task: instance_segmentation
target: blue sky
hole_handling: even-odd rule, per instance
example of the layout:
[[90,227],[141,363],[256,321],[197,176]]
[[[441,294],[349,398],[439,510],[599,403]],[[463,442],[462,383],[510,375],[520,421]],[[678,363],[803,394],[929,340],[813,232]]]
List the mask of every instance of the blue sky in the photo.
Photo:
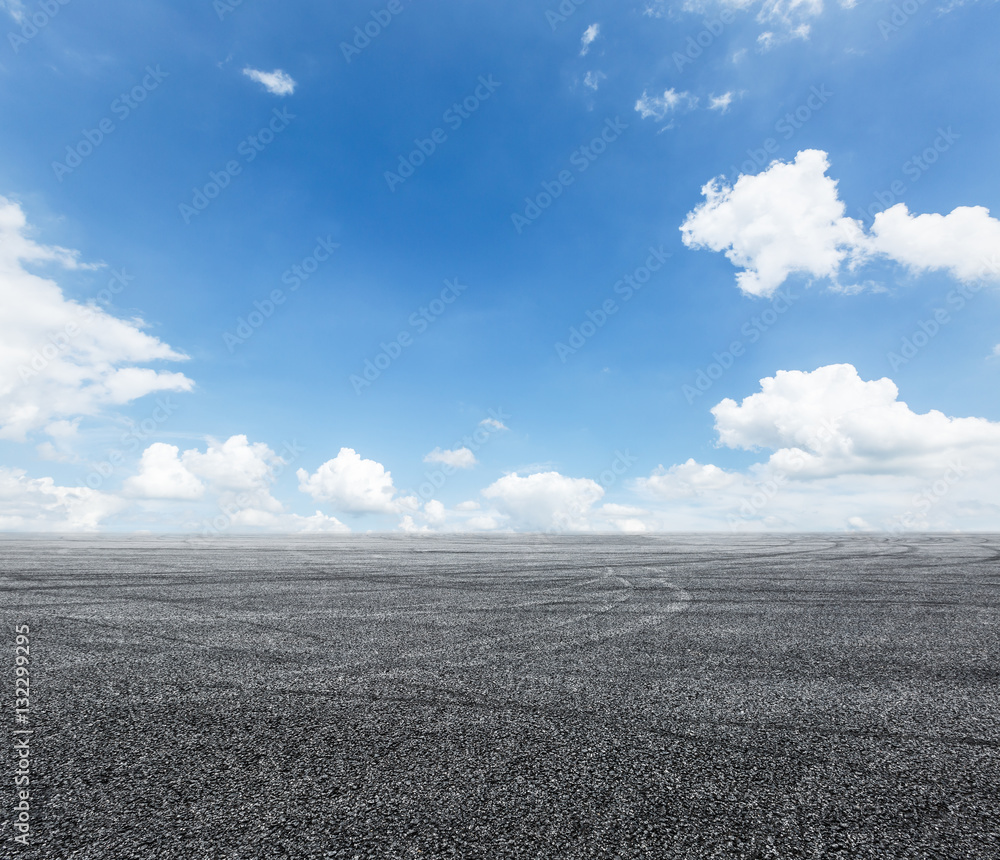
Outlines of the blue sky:
[[[0,527],[12,530],[247,530],[563,530],[992,528],[1000,511],[991,470],[1000,468],[996,249],[998,244],[996,3],[886,3],[584,3],[280,4],[274,2],[47,4],[0,2],[0,195],[3,199],[5,365],[0,401]],[[19,372],[69,318],[91,304],[94,317],[34,373]],[[621,284],[654,258],[659,268],[632,294]],[[925,344],[903,357],[903,339],[931,329]]]

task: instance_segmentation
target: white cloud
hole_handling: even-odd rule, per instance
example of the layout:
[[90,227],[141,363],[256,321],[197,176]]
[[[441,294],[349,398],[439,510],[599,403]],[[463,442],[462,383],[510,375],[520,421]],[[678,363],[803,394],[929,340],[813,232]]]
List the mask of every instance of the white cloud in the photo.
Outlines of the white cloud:
[[960,458],[969,466],[991,470],[1000,467],[1000,424],[980,418],[950,418],[936,410],[917,414],[898,398],[898,387],[888,378],[864,381],[851,364],[824,366],[812,372],[782,371],[761,381],[761,391],[744,399],[740,404],[727,397],[712,409],[721,445],[746,449],[768,448],[774,450],[768,465],[802,478],[852,474],[893,474],[932,477]]
[[881,256],[917,272],[944,270],[963,281],[1000,277],[997,250],[1000,246],[1000,224],[984,207],[958,207],[947,215],[929,214],[913,216],[901,202],[875,216],[870,234],[864,231],[860,222],[845,216],[845,204],[839,199],[836,181],[826,175],[829,164],[825,151],[803,150],[789,163],[776,161],[758,175],[740,176],[732,188],[713,180],[701,189],[706,200],[689,213],[681,227],[683,241],[688,247],[725,251],[730,262],[744,269],[736,278],[739,288],[749,295],[769,296],[793,273],[837,280],[846,262],[849,270],[863,260]]
[[[123,493],[130,498],[144,500],[142,510],[175,528],[231,532],[323,532],[342,533],[350,530],[334,517],[317,512],[312,517],[288,513],[280,502],[271,495],[271,488],[288,462],[263,443],[251,443],[245,435],[235,435],[223,442],[209,439],[204,451],[194,447],[181,453],[176,446],[155,442],[142,453],[138,472],[123,483]],[[156,505],[163,501],[205,502],[207,506],[193,509],[193,514],[202,518],[192,523],[176,519],[174,510]],[[285,448],[295,456],[294,446]]]
[[581,48],[580,55],[585,56],[589,51],[591,45],[599,35],[600,31],[600,24],[594,23],[587,27],[581,38]]
[[649,530],[644,518],[649,512],[638,506],[607,503],[601,506],[599,510],[600,515],[605,518],[605,523],[600,526],[602,530],[611,529],[627,533],[642,533]]
[[417,525],[412,515],[403,515],[398,527],[400,531],[409,534],[413,534],[430,533],[432,530],[426,525]]
[[18,204],[0,196],[0,439],[24,441],[28,435],[60,419],[94,415],[106,407],[124,404],[153,392],[190,390],[194,383],[182,374],[134,366],[161,360],[178,361],[187,357],[142,330],[145,326],[141,319],[121,320],[95,305],[84,305],[66,298],[56,282],[28,270],[27,266],[54,264],[70,270],[97,268],[79,263],[77,253],[60,247],[39,245],[30,236],[25,215]]
[[730,490],[742,482],[739,476],[711,464],[703,465],[689,458],[685,463],[665,468],[661,465],[647,478],[639,479],[638,486],[646,494],[656,497],[674,500],[701,497],[714,497],[722,492]]
[[601,80],[607,77],[602,71],[589,71],[585,74],[584,81],[585,86],[596,91],[599,87]]
[[772,31],[764,31],[758,35],[757,42],[762,52],[769,51],[778,41],[775,35]]
[[822,529],[893,528],[985,529],[1000,513],[1000,423],[974,417],[949,417],[936,410],[917,414],[898,398],[897,386],[889,379],[863,380],[852,365],[830,365],[811,372],[783,371],[761,381],[761,391],[738,402],[726,398],[713,409],[720,443],[730,447],[771,452],[767,458],[739,472],[689,460],[684,464],[658,469],[632,486],[643,498],[667,504],[642,520],[655,528],[716,528],[724,521],[736,528]]
[[501,421],[494,418],[486,418],[479,422],[480,426],[486,427],[492,430],[505,430],[510,429]]
[[99,529],[105,520],[125,507],[125,503],[117,497],[83,487],[71,487],[57,486],[51,477],[36,479],[27,477],[25,471],[0,466],[0,531],[93,531]]
[[78,435],[80,417],[72,420],[62,419],[51,422],[44,428],[44,432],[49,436],[51,441],[44,441],[36,447],[37,454],[44,460],[63,462],[72,462],[79,459],[72,449]]
[[[759,22],[777,22],[794,31],[800,30],[803,25],[796,26],[795,22],[803,19],[816,17],[823,12],[823,0],[763,0],[757,18]],[[741,6],[748,5],[745,0],[730,0],[730,5]]]
[[349,528],[334,517],[325,515],[319,511],[308,517],[249,506],[234,511],[232,507],[226,508],[233,513],[227,515],[226,530],[231,532],[250,533],[264,532],[279,533],[329,533],[342,534],[351,532]]
[[494,531],[500,529],[501,525],[500,521],[496,518],[490,515],[471,517],[466,524],[469,530],[474,531]]
[[0,467],[0,531],[95,531],[113,524],[128,528],[151,527],[161,531],[258,532],[320,532],[343,533],[350,530],[336,518],[317,511],[312,517],[290,513],[270,494],[271,486],[287,463],[263,443],[251,443],[243,436],[234,436],[222,443],[209,440],[204,451],[196,448],[181,452],[174,444],[154,443],[143,452],[136,473],[124,481],[121,496],[100,492],[84,487],[61,487],[50,478],[31,479],[21,470]]
[[233,504],[238,496],[246,499],[240,507],[250,506],[278,513],[282,506],[270,496],[269,488],[275,479],[275,468],[284,465],[284,461],[264,443],[250,443],[245,435],[234,435],[224,442],[209,440],[205,452],[192,448],[181,453],[176,446],[163,443],[153,443],[142,454],[138,474],[127,479],[124,484],[126,495],[154,499],[197,499],[203,497],[207,485],[223,504]]
[[696,107],[698,99],[686,91],[678,93],[672,88],[664,90],[663,96],[651,96],[644,90],[642,96],[635,102],[635,110],[639,112],[643,119],[651,117],[658,121],[664,119],[667,114],[677,109],[683,102],[690,108]]
[[306,469],[298,469],[299,489],[316,500],[329,502],[336,510],[353,513],[397,513],[415,508],[415,499],[397,497],[390,473],[378,462],[361,458],[357,452],[350,448],[341,448],[337,456],[325,462],[311,476]]
[[196,449],[185,451],[183,457],[184,466],[194,474],[206,480],[217,490],[242,491],[260,490],[272,483],[275,466],[283,465],[283,460],[264,443],[250,443],[245,435],[234,435],[223,443],[211,440],[204,454]]
[[515,528],[566,530],[570,531],[591,530],[590,517],[592,506],[604,496],[604,489],[593,480],[585,478],[570,478],[553,471],[521,476],[515,473],[504,476],[482,491],[483,496],[492,501]]
[[291,530],[303,533],[350,533],[349,527],[342,523],[334,517],[326,515],[317,510],[312,516],[306,517],[295,515],[291,518]]
[[791,273],[803,273],[818,277],[835,277],[845,259],[857,254],[864,243],[863,232],[859,223],[845,216],[845,205],[838,199],[836,182],[825,175],[828,165],[826,152],[806,149],[798,153],[792,163],[773,162],[768,169],[754,176],[740,176],[732,188],[713,180],[701,188],[706,200],[688,215],[681,227],[683,242],[689,247],[725,251],[728,260],[746,270],[737,275],[737,284],[746,294],[769,297]]
[[1000,248],[1000,220],[990,217],[989,210],[981,206],[956,208],[948,215],[932,214],[911,215],[905,204],[900,203],[876,215],[871,229],[873,249],[917,272],[933,270],[947,270],[957,279],[968,282],[999,273],[995,260]]
[[426,455],[423,459],[425,463],[442,463],[457,468],[465,469],[473,467],[478,463],[473,453],[467,446],[452,450],[443,450],[438,447]]
[[727,112],[732,102],[734,94],[731,90],[719,96],[710,95],[708,110],[717,110],[723,113]]
[[268,72],[247,67],[243,69],[243,74],[262,85],[271,94],[279,96],[292,95],[297,84],[292,77],[280,69]]
[[443,503],[437,500],[431,500],[424,505],[424,515],[430,524],[435,526],[444,524],[446,517],[446,509]]
[[142,453],[138,474],[130,477],[124,482],[123,489],[126,495],[151,499],[176,499],[191,500],[201,498],[205,492],[205,486],[185,466],[180,460],[178,447],[165,443],[153,443]]

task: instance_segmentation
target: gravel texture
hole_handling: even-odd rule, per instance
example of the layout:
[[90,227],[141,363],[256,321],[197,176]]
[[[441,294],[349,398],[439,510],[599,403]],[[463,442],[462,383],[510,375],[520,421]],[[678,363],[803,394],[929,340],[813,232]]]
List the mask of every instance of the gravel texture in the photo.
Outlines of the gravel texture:
[[[31,627],[31,834],[28,848],[12,843],[13,782],[9,741],[0,796],[0,858],[192,858],[975,858],[999,858],[1000,536],[694,536],[649,537],[376,537],[189,540],[86,538],[0,540],[0,645],[12,669],[15,624]],[[10,741],[13,673],[7,670],[1,730]]]

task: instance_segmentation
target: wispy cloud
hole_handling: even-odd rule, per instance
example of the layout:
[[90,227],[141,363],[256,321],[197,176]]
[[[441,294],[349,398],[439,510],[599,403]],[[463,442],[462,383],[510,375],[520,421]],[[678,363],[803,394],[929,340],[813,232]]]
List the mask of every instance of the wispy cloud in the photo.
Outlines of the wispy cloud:
[[635,110],[639,112],[643,119],[652,117],[657,120],[663,120],[667,114],[675,110],[683,103],[690,108],[696,107],[698,99],[687,91],[678,93],[672,88],[664,91],[662,96],[651,96],[644,90],[642,95],[635,104]]
[[581,44],[582,45],[580,55],[585,56],[589,51],[591,45],[600,34],[600,24],[594,23],[589,26],[582,35]]
[[454,450],[443,450],[438,447],[429,453],[423,458],[425,463],[439,463],[451,466],[457,468],[471,468],[477,464],[473,451],[466,447],[462,447]]
[[723,113],[727,112],[732,102],[734,94],[731,90],[719,96],[710,95],[709,100],[709,110],[718,110]]
[[293,94],[296,86],[295,80],[288,74],[279,68],[269,72],[247,67],[243,69],[243,74],[262,85],[271,94],[279,96],[285,96]]

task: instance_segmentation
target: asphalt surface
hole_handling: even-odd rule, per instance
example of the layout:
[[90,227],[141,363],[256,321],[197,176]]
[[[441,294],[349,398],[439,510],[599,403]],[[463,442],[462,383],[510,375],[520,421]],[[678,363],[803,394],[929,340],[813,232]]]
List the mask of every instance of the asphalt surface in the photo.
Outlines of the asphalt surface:
[[[1000,536],[599,537],[547,538],[60,539],[0,539],[0,650],[6,656],[0,728],[7,742],[0,791],[0,857],[9,858],[600,858],[1000,858],[1000,659]],[[30,843],[14,843],[14,625],[30,625]]]

